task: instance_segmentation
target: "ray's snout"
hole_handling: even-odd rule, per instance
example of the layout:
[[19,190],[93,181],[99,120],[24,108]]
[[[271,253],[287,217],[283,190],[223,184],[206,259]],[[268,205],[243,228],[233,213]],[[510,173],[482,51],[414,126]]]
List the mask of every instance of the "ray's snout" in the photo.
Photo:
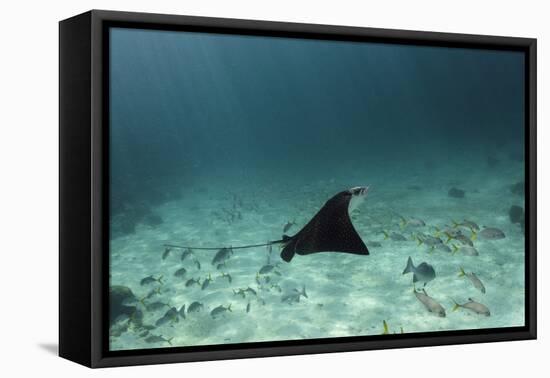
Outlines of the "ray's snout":
[[350,189],[349,188],[350,193],[354,196],[366,196],[369,188],[368,186],[357,186],[359,187],[354,187]]
[[368,190],[369,186],[359,186],[357,187],[349,188],[348,193],[350,193],[351,197],[348,210],[350,214],[360,206],[361,204],[365,199],[367,195]]

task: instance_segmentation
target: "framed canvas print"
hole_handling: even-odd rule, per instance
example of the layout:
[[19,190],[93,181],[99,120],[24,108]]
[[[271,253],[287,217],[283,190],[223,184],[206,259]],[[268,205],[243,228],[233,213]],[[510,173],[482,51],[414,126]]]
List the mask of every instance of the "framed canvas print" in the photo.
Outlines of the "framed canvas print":
[[536,338],[536,181],[535,177],[536,41],[532,39],[101,11],[92,11],[60,22],[60,356],[95,367],[528,339]]

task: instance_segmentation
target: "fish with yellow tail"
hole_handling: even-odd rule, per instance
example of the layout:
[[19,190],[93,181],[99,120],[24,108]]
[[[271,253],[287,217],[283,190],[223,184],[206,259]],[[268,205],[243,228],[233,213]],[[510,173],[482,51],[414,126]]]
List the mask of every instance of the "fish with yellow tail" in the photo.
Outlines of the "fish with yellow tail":
[[[383,335],[387,335],[390,334],[389,327],[386,321],[387,320],[383,320],[383,329],[381,334]],[[402,325],[400,328],[400,333],[403,334],[404,332]],[[396,333],[395,331],[394,334]]]
[[452,219],[453,227],[455,228],[460,227],[464,227],[469,229],[473,232],[475,231],[479,231],[480,229],[479,225],[472,221],[464,219],[462,222],[457,222],[453,220]]
[[459,252],[467,256],[477,256],[480,254],[479,253],[476,248],[471,246],[465,245],[458,247],[454,244],[451,244],[453,248],[453,254],[457,252]]
[[382,335],[386,335],[389,334],[389,330],[387,322],[384,319],[383,321],[383,328]]
[[468,298],[468,302],[461,304],[458,303],[453,299],[454,304],[453,311],[455,311],[460,308],[463,308],[481,315],[487,316],[491,316],[490,311],[488,307],[483,304],[480,303],[473,300],[472,298]]

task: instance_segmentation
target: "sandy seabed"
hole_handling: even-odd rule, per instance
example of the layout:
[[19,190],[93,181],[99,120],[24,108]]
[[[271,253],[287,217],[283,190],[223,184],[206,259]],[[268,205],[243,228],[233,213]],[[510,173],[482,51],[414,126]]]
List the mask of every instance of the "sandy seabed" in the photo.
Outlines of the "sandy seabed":
[[[397,172],[378,172],[370,178],[356,172],[325,180],[279,184],[238,180],[231,187],[198,182],[182,192],[182,199],[165,203],[152,210],[163,219],[159,226],[138,225],[135,232],[111,240],[110,285],[128,286],[139,300],[158,287],[158,294],[137,304],[143,315],[142,324],[152,326],[172,307],[178,308],[198,301],[204,305],[201,311],[180,316],[149,330],[131,325],[122,332],[111,332],[110,345],[112,350],[136,349],[172,346],[187,346],[382,334],[384,319],[391,333],[404,333],[523,326],[525,293],[524,270],[524,235],[520,227],[510,222],[508,211],[511,205],[523,205],[523,197],[510,193],[510,186],[523,178],[513,176],[518,167],[504,167],[497,174],[489,175],[482,169],[473,172],[469,169],[414,174],[407,172],[406,180]],[[238,246],[280,239],[283,226],[289,221],[296,221],[287,234],[296,233],[333,194],[350,186],[372,184],[368,198],[353,215],[353,223],[370,250],[369,257],[340,253],[323,253],[296,257],[288,264],[279,259],[279,248],[274,245],[271,254],[263,247],[235,251],[220,270],[211,263],[216,251],[194,251],[194,258],[180,259],[182,250],[174,249],[163,260],[164,242],[197,246]],[[498,240],[474,239],[479,256],[447,252],[420,244],[415,237],[419,234],[440,235],[445,243],[448,238],[437,231],[465,219],[504,231],[506,238]],[[416,265],[425,261],[434,267],[437,277],[426,285],[425,291],[446,309],[446,317],[439,317],[429,312],[413,293],[412,274],[401,274],[410,255]],[[452,312],[454,302],[465,303],[470,297],[490,308],[491,316],[484,316],[462,308]],[[459,277],[460,266],[467,272],[475,272],[486,288],[486,294],[475,288],[467,277]],[[305,287],[308,297],[299,296],[299,302],[287,303],[281,299]],[[199,285],[185,286],[190,278],[200,278],[201,284],[209,276],[213,279],[204,290]],[[454,185],[466,191],[465,198],[451,198],[447,191]],[[402,220],[422,219],[427,226],[413,228]],[[404,235],[405,241],[386,240],[384,232]],[[213,318],[210,312],[221,305],[232,309]],[[141,280],[150,275],[163,281],[140,285]],[[167,305],[155,310],[147,310],[145,306],[158,301]],[[259,275],[260,269],[268,263],[276,265],[271,272]],[[174,272],[183,267],[187,270],[185,277],[175,277]],[[123,327],[124,319],[115,323],[112,329]],[[456,240],[450,240],[447,246],[462,245]],[[255,292],[235,293],[250,287]],[[462,227],[464,234],[471,236],[470,229]]]

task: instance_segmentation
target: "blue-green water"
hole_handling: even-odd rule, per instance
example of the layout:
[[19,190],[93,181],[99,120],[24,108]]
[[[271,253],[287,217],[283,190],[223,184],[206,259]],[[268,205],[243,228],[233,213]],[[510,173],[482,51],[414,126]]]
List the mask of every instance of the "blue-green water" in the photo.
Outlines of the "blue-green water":
[[[112,288],[110,344],[112,350],[381,334],[385,320],[390,332],[418,332],[520,326],[524,324],[524,238],[521,223],[511,222],[510,206],[523,206],[524,56],[517,52],[176,32],[112,29],[110,108],[111,205],[110,284]],[[352,216],[354,226],[371,252],[366,256],[329,252],[296,257],[288,264],[279,259],[279,246],[235,250],[223,267],[211,263],[216,251],[195,251],[182,261],[182,250],[173,249],[164,256],[163,242],[201,247],[226,247],[260,243],[280,239],[286,222],[295,221],[286,234],[294,235],[334,194],[357,185],[371,185],[367,199]],[[445,318],[428,311],[413,293],[412,274],[402,274],[410,255],[416,265],[424,261],[435,267],[436,278],[425,286],[426,293],[445,308]],[[462,308],[452,312],[454,300],[463,305],[470,298],[489,307],[490,317]],[[459,277],[460,268],[475,273],[485,286],[485,294],[466,277]],[[506,237],[498,239],[484,237],[483,227],[498,228]],[[307,294],[296,301],[286,299],[305,287]],[[232,309],[212,317],[212,311],[220,305]],[[463,198],[449,195],[452,188],[464,191]],[[202,304],[198,312],[187,311],[194,301]],[[270,272],[258,274],[267,263],[276,267]],[[466,219],[480,226],[456,225]],[[467,245],[471,243],[479,254],[474,257]],[[169,311],[186,305],[186,312]],[[190,279],[198,279],[199,284],[186,285]],[[184,267],[183,277],[173,274]],[[150,284],[141,280],[152,275]]]

